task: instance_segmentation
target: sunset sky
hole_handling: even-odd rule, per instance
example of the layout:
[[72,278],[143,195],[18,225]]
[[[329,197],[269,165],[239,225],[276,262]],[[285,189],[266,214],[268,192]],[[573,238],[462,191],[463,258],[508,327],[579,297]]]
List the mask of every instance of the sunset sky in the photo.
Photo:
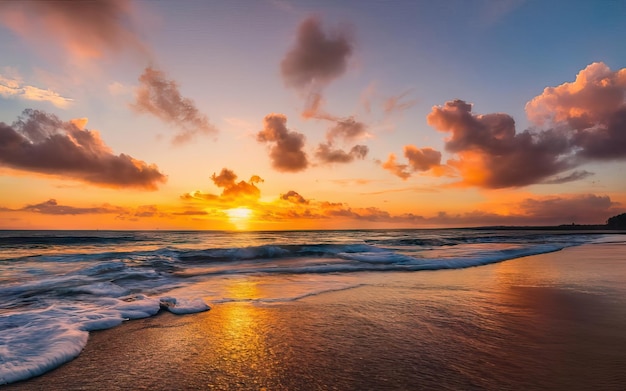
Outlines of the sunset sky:
[[457,0],[433,1],[214,1],[192,0],[170,1],[21,1],[1,0],[0,13],[0,229],[253,229],[416,228],[508,225],[597,224],[626,209],[626,1]]

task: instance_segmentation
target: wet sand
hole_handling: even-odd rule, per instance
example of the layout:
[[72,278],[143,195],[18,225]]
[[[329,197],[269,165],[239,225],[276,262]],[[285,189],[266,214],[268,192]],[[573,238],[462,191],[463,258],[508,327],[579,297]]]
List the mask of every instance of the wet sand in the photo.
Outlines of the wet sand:
[[210,312],[180,316],[164,313],[152,318],[128,322],[116,328],[92,333],[88,344],[79,358],[39,377],[2,387],[7,390],[167,390],[200,389],[231,390],[397,390],[419,389],[456,390],[529,390],[621,390],[626,380],[626,246],[618,244],[591,245],[469,269],[406,273],[369,273],[361,275],[364,285],[353,289],[327,293],[291,302],[268,305],[245,303],[215,304]]

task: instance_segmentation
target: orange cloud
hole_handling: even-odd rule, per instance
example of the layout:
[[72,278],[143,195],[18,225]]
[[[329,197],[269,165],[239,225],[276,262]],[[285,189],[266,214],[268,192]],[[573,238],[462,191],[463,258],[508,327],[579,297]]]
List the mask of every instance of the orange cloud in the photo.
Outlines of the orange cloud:
[[190,193],[186,193],[181,196],[182,201],[195,202],[204,205],[216,206],[220,208],[227,208],[245,205],[252,206],[257,205],[262,191],[255,185],[265,181],[257,175],[253,175],[248,181],[237,181],[238,176],[231,170],[227,168],[223,168],[219,174],[215,173],[210,177],[215,186],[222,189],[222,193],[219,195],[197,191]]
[[438,176],[445,175],[451,175],[449,168],[441,165],[441,152],[428,147],[424,148],[419,148],[413,145],[406,145],[404,148],[404,155],[408,160],[409,164],[401,164],[397,162],[397,158],[395,154],[390,154],[386,162],[379,162],[383,168],[404,180],[408,179],[415,172],[423,172],[430,171],[432,175]]
[[166,182],[166,176],[159,171],[156,165],[150,165],[125,154],[115,155],[100,137],[99,132],[81,128],[70,122],[63,122],[55,116],[38,110],[27,109],[19,119],[11,127],[0,121],[0,165],[19,170],[59,176],[100,186],[119,188],[128,187],[155,190],[159,183]]
[[260,189],[254,184],[263,182],[263,179],[256,175],[253,175],[248,182],[241,180],[243,181],[236,182],[237,176],[231,169],[223,168],[219,175],[213,174],[211,178],[215,185],[223,189],[221,196],[227,199],[231,199],[250,198],[256,200],[260,199]]
[[559,86],[545,88],[542,94],[534,98],[526,104],[526,111],[529,119],[540,125],[549,122],[569,122],[574,128],[587,127],[602,120],[624,106],[624,93],[626,89],[626,68],[613,72],[608,66],[601,62],[597,62],[589,65],[578,73],[574,82],[566,82]]
[[178,131],[173,140],[174,145],[192,141],[198,134],[211,135],[218,133],[217,128],[209,122],[208,118],[197,109],[193,101],[182,96],[175,81],[167,79],[164,73],[151,67],[147,67],[139,78],[140,84],[136,91],[136,100],[130,107],[141,113],[150,113],[163,121],[176,127]]
[[294,131],[290,131],[286,126],[287,120],[286,116],[282,114],[269,114],[264,119],[264,128],[256,135],[259,142],[272,144],[270,151],[270,158],[272,162],[272,166],[278,171],[285,172],[298,172],[306,169],[309,164],[307,156],[303,149],[305,144],[305,135]]
[[404,147],[404,153],[405,157],[409,160],[409,163],[413,171],[427,171],[435,167],[440,165],[441,161],[441,152],[435,150],[431,148],[418,148],[412,145],[408,145]]
[[458,158],[451,161],[450,165],[458,169],[462,176],[464,184],[489,188],[519,187],[543,181],[574,166],[574,162],[568,157],[572,150],[567,139],[555,131],[549,130],[534,133],[528,130],[516,134],[515,123],[512,117],[502,113],[479,115],[472,113],[472,105],[460,100],[446,102],[445,106],[435,106],[427,117],[428,123],[439,131],[452,133],[445,143],[446,150],[456,154]]
[[49,43],[54,40],[67,52],[74,57],[80,59],[95,59],[103,57],[105,52],[114,52],[126,49],[139,53],[147,54],[148,50],[142,41],[131,27],[133,23],[133,10],[129,1],[121,0],[61,1],[35,0],[24,1],[18,0],[5,0],[0,3],[0,21],[15,32],[23,37],[32,41]]
[[574,147],[581,149],[576,154],[582,158],[603,160],[610,159],[621,159],[626,158],[626,134],[624,130],[626,126],[626,69],[612,71],[602,61],[591,64],[579,72],[574,82],[566,83],[556,87],[548,87],[541,94],[526,104],[526,111],[529,119],[540,125],[547,124],[556,127],[565,125],[565,130]]
[[395,154],[391,153],[388,158],[387,162],[380,162],[381,166],[385,169],[404,180],[410,178],[411,174],[408,168],[410,167],[406,164],[401,164],[397,163],[397,158]]
[[574,82],[547,88],[526,105],[527,114],[539,127],[517,132],[514,119],[506,113],[473,114],[471,104],[459,99],[447,102],[442,106],[434,106],[427,118],[428,123],[439,131],[451,133],[445,141],[445,150],[455,155],[442,166],[440,152],[428,148],[422,149],[407,145],[404,152],[410,164],[399,164],[394,154],[381,166],[403,179],[407,179],[413,171],[429,171],[434,175],[451,175],[455,169],[462,177],[461,185],[489,188],[520,187],[537,183],[556,184],[584,179],[594,174],[585,170],[571,170],[591,160],[626,159],[626,88],[626,68],[613,72],[604,63],[593,63],[581,71]]

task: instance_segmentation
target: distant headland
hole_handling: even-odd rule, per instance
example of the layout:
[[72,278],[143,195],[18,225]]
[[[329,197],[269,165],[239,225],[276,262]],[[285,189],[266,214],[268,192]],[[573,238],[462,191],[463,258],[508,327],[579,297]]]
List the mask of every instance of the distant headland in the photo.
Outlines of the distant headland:
[[593,230],[593,231],[608,230],[612,231],[615,230],[626,230],[626,212],[607,219],[606,224],[565,224],[553,226],[492,226],[478,227],[474,229],[488,229],[511,230],[572,230],[588,231]]

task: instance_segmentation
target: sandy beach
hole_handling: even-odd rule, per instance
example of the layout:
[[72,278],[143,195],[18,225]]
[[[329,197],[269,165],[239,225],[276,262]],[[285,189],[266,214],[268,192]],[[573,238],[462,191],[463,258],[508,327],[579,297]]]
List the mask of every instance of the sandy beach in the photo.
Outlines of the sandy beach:
[[392,390],[425,389],[468,390],[472,389],[619,390],[626,382],[626,287],[626,254],[623,244],[584,245],[550,253],[467,269],[401,273],[363,273],[363,285],[357,288],[327,293],[281,304],[226,303],[215,304],[210,312],[180,316],[164,313],[152,318],[127,322],[117,328],[91,333],[87,346],[78,358],[42,376],[2,387],[7,390],[147,390],[202,389],[229,390]]

